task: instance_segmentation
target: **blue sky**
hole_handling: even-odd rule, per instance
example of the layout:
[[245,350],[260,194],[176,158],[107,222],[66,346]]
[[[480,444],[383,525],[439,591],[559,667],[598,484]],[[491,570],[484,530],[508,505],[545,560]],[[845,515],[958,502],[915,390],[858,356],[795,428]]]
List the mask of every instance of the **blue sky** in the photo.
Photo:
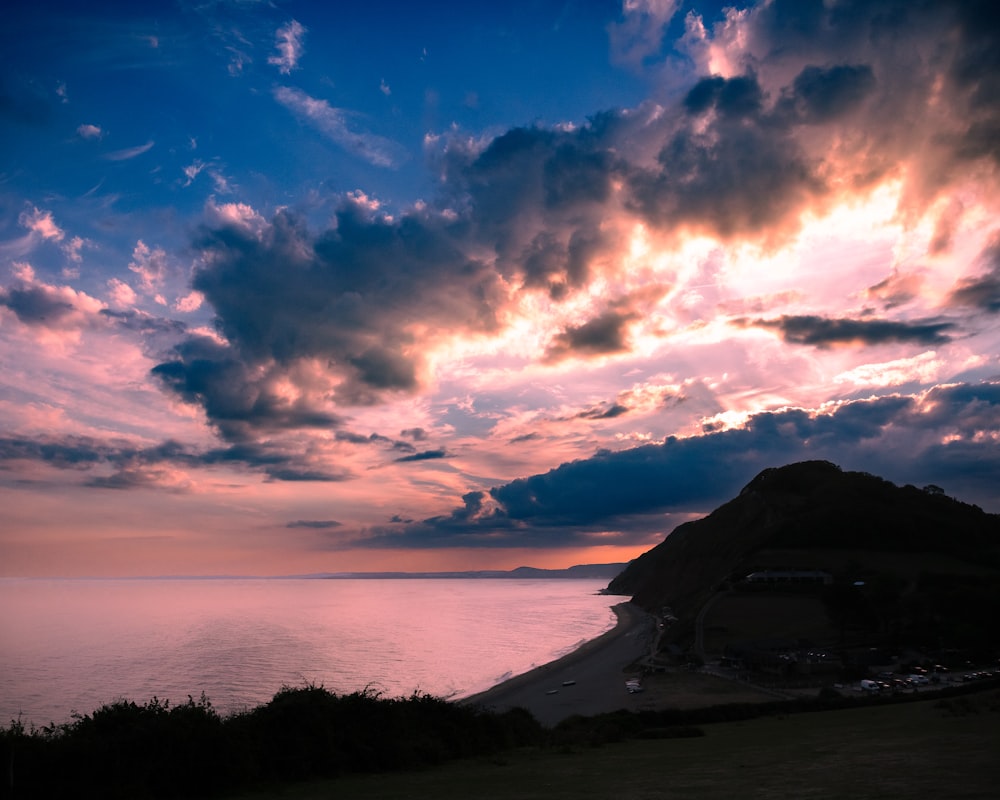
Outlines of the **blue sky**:
[[770,2],[721,5],[664,0],[511,3],[497,5],[196,1],[147,3],[13,3],[0,34],[0,502],[0,561],[6,574],[202,574],[540,566],[627,559],[655,544],[678,523],[712,510],[765,467],[818,457],[905,483],[941,485],[950,494],[998,512],[1000,236],[996,227],[1000,81],[997,14],[987,2]]

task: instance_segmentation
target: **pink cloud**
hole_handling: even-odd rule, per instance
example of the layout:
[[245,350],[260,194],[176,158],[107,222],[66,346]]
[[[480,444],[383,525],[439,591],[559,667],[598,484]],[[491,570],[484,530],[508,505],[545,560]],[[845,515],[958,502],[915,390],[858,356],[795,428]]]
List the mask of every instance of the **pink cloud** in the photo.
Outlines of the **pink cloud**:
[[298,66],[298,62],[302,56],[304,51],[303,39],[307,29],[294,19],[277,29],[275,46],[279,54],[268,57],[268,63],[278,67],[281,74],[288,74]]

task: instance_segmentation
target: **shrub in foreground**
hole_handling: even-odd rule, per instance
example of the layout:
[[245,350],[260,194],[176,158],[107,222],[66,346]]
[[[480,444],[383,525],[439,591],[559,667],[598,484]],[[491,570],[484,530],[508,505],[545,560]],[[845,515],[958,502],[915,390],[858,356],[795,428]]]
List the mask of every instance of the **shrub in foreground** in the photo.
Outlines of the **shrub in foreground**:
[[1,791],[23,799],[57,797],[150,798],[205,797],[260,784],[330,777],[353,772],[372,772],[419,768],[451,759],[484,754],[541,741],[542,727],[524,710],[497,714],[419,694],[399,699],[385,699],[370,691],[339,696],[319,686],[282,689],[269,703],[241,714],[221,718],[205,697],[176,706],[154,699],[143,705],[122,699],[65,724],[27,730],[19,721],[0,731],[0,756],[4,775],[12,764],[12,778]]

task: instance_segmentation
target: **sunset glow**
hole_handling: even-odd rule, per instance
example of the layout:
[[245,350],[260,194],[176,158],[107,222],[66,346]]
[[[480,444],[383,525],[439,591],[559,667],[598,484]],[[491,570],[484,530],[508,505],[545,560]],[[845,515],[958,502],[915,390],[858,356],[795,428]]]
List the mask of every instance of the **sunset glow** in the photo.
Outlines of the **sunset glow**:
[[957,498],[1000,513],[1000,108],[999,29],[990,5],[974,2],[682,2],[455,4],[244,2],[73,3],[44,0],[5,11],[0,113],[0,575],[265,575],[377,570],[499,569],[629,560],[659,541],[675,526],[728,500],[762,468],[821,458],[903,484],[937,485]]

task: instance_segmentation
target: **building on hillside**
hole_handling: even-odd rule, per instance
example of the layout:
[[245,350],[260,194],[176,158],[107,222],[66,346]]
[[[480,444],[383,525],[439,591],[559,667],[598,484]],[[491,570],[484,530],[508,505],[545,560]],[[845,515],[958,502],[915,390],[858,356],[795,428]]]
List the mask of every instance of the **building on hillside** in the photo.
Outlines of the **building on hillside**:
[[752,572],[745,576],[744,581],[751,584],[819,584],[828,585],[833,583],[833,574],[823,570],[790,570],[761,570]]

